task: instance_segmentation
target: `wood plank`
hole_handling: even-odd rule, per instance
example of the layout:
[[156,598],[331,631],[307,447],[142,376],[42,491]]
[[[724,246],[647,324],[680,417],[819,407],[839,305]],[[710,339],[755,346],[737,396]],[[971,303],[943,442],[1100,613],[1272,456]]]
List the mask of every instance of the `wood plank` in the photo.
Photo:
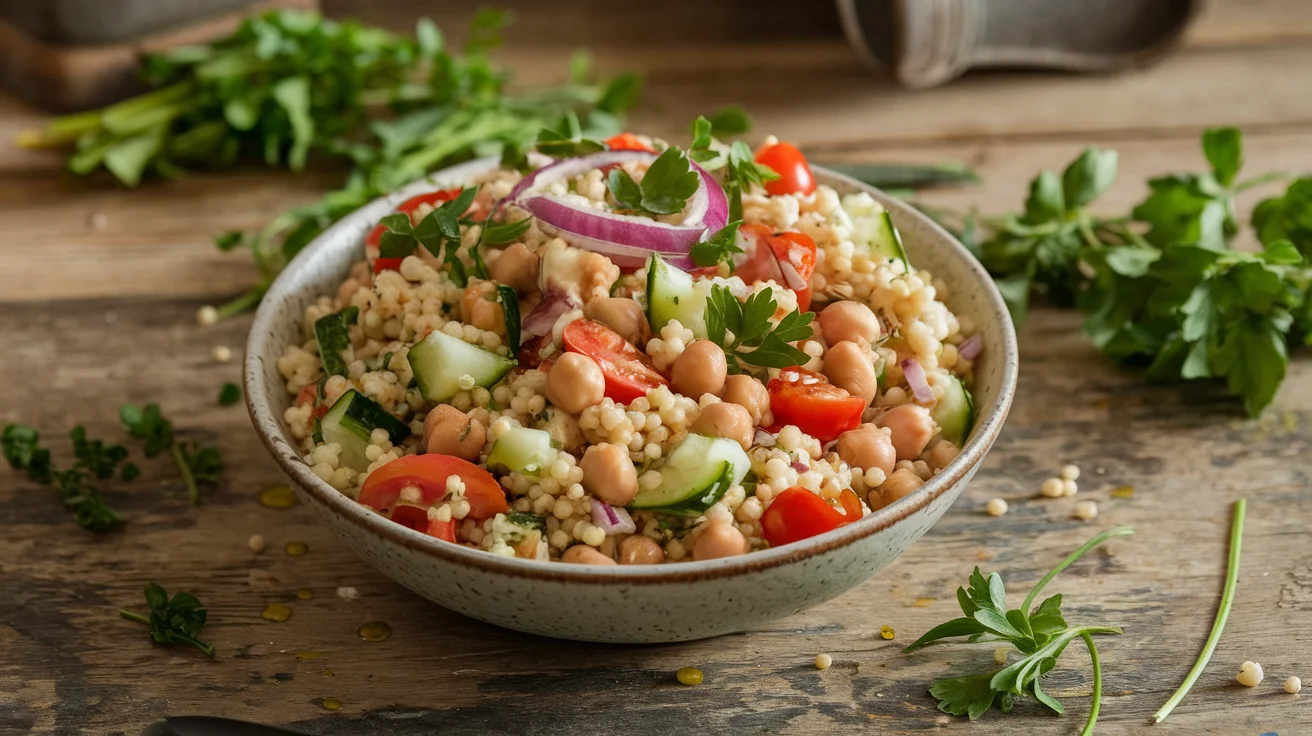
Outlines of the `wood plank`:
[[[204,713],[297,725],[319,734],[711,732],[864,733],[912,734],[931,728],[972,735],[984,727],[1034,734],[1068,734],[1083,720],[1090,686],[1084,653],[1072,650],[1046,688],[1068,705],[1068,716],[1054,719],[1028,704],[979,726],[938,713],[925,690],[929,680],[990,663],[992,647],[944,648],[906,657],[897,650],[931,625],[954,615],[953,590],[976,564],[1002,572],[1016,594],[1081,541],[1113,523],[1133,524],[1140,533],[1091,555],[1057,580],[1071,621],[1123,623],[1127,634],[1100,641],[1107,681],[1100,734],[1141,733],[1147,718],[1183,676],[1206,633],[1220,591],[1229,503],[1243,493],[1252,499],[1239,598],[1212,666],[1169,722],[1153,730],[1166,734],[1302,732],[1312,728],[1312,713],[1277,689],[1284,676],[1301,673],[1312,636],[1302,624],[1312,600],[1312,559],[1303,546],[1312,498],[1299,458],[1312,450],[1312,363],[1297,361],[1269,419],[1241,421],[1238,406],[1209,387],[1153,388],[1103,360],[1077,332],[1073,315],[1039,309],[1021,338],[1024,364],[1017,406],[978,479],[936,528],[877,578],[829,604],[745,634],[670,646],[601,646],[543,640],[479,624],[428,604],[366,567],[304,506],[277,512],[256,504],[257,490],[284,480],[260,447],[241,408],[214,405],[218,383],[237,378],[238,365],[208,362],[211,344],[239,345],[248,326],[243,319],[205,330],[190,325],[197,302],[153,299],[0,305],[0,330],[12,348],[0,356],[0,421],[27,421],[44,430],[62,461],[64,429],[82,421],[94,436],[123,440],[113,415],[121,401],[160,401],[184,438],[218,442],[229,464],[225,479],[200,508],[188,505],[166,461],[145,461],[142,481],[108,486],[108,497],[133,518],[122,531],[100,538],[76,529],[50,493],[0,469],[0,682],[10,696],[0,715],[0,730],[37,733],[132,732],[159,716]],[[151,646],[143,628],[116,619],[117,608],[141,608],[140,587],[149,580],[197,593],[211,610],[207,636],[220,652],[213,663],[192,651]],[[1079,499],[1097,499],[1103,514],[1091,525],[1070,519],[1073,499],[1035,500],[1038,484],[1069,460],[1084,468]],[[1269,679],[1255,692],[1233,686],[1233,672],[1245,658],[1263,662]],[[354,630],[370,619],[387,621],[395,632],[386,643],[363,643]],[[707,681],[696,689],[675,685],[672,672],[686,664],[703,668]],[[260,620],[268,602],[290,602],[294,616],[282,625]],[[1007,497],[1013,510],[1000,520],[982,514],[986,499]],[[310,554],[290,559],[279,550],[289,540],[308,542]],[[256,556],[245,545],[253,532],[265,536],[270,549]],[[834,656],[834,667],[819,673],[810,662],[821,651]],[[1131,499],[1109,499],[1109,489],[1127,483],[1137,488]],[[344,601],[333,593],[343,584],[358,588],[359,601]],[[327,695],[343,699],[342,711],[330,714],[319,703]],[[885,623],[897,632],[892,642],[878,636]]]
[[[88,185],[64,188],[58,178],[33,171],[0,188],[0,229],[11,243],[40,243],[40,247],[0,247],[0,301],[16,301],[157,295],[180,295],[217,300],[235,294],[256,281],[257,273],[244,253],[221,254],[211,245],[211,237],[228,229],[256,229],[286,208],[314,199],[317,188],[330,186],[338,175],[329,171],[301,177],[248,171],[215,176],[198,174],[178,182],[155,183],[138,191]],[[1195,130],[1186,135],[1127,140],[1118,136],[1094,137],[1082,143],[1063,139],[995,139],[979,142],[852,146],[807,146],[807,152],[817,161],[882,161],[925,162],[952,159],[964,160],[981,173],[986,185],[929,194],[927,201],[963,209],[975,204],[988,213],[1014,208],[1023,201],[1028,180],[1042,168],[1061,168],[1088,142],[1121,150],[1121,180],[1098,205],[1105,211],[1125,211],[1144,195],[1146,178],[1168,172],[1203,168]],[[1250,173],[1291,168],[1312,159],[1312,133],[1277,133],[1249,134],[1246,156]],[[1245,214],[1259,199],[1260,192],[1252,192],[1240,202]],[[772,129],[759,124],[759,134]]]

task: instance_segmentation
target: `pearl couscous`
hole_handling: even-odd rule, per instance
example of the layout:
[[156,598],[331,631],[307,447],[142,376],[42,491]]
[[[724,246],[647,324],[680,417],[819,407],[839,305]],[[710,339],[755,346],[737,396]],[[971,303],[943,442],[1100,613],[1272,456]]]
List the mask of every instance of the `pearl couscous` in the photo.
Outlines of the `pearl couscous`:
[[798,540],[857,520],[912,493],[954,459],[973,425],[972,370],[983,346],[969,321],[946,308],[947,284],[910,264],[888,214],[871,196],[816,186],[800,152],[770,138],[758,156],[758,180],[742,180],[719,141],[686,152],[658,140],[626,134],[593,153],[552,160],[539,155],[536,172],[500,168],[459,188],[414,196],[368,233],[361,258],[338,287],[305,308],[303,337],[276,364],[294,401],[283,418],[316,476],[391,520],[440,539],[509,557],[603,565],[671,563],[733,556]]

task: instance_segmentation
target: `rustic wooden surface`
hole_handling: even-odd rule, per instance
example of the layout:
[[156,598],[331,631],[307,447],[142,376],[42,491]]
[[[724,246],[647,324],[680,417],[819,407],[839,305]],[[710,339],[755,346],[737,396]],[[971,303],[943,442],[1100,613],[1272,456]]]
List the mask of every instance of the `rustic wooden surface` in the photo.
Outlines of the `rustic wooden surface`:
[[[188,505],[167,463],[146,461],[143,480],[108,487],[109,499],[132,517],[124,530],[98,537],[75,528],[50,492],[0,469],[0,733],[134,733],[163,715],[212,714],[285,724],[320,734],[925,732],[1074,734],[1083,723],[1090,685],[1083,653],[1072,650],[1047,687],[1070,711],[1057,719],[1029,704],[973,725],[938,713],[925,689],[931,678],[990,662],[991,647],[945,649],[904,657],[899,648],[954,612],[953,591],[976,563],[1001,572],[1018,591],[1094,532],[1120,522],[1139,529],[1070,569],[1052,589],[1069,593],[1068,619],[1122,624],[1127,634],[1101,641],[1106,679],[1100,734],[1148,733],[1147,718],[1182,679],[1207,633],[1221,587],[1230,502],[1247,495],[1250,505],[1239,597],[1212,665],[1169,721],[1150,730],[1166,734],[1312,732],[1312,709],[1278,687],[1288,674],[1312,677],[1312,554],[1306,542],[1312,511],[1312,365],[1300,354],[1272,410],[1255,422],[1213,386],[1151,387],[1107,362],[1079,335],[1076,315],[1038,309],[1022,334],[1022,379],[1013,415],[980,475],[942,522],[889,569],[838,600],[758,630],[705,642],[639,647],[562,643],[495,629],[427,604],[360,562],[302,507],[276,512],[256,503],[258,490],[284,481],[257,441],[241,408],[215,405],[218,385],[239,378],[239,365],[211,363],[211,346],[243,344],[248,318],[200,329],[192,320],[197,306],[235,294],[255,276],[242,256],[215,253],[208,240],[215,231],[256,225],[336,180],[333,171],[293,176],[254,169],[123,190],[62,176],[53,157],[4,149],[0,153],[0,419],[39,426],[64,458],[63,432],[80,421],[96,436],[120,440],[115,411],[123,401],[159,401],[185,437],[217,442],[229,462],[226,477],[199,508]],[[1218,3],[1191,34],[1187,50],[1141,75],[1092,78],[1003,73],[972,76],[942,89],[908,95],[870,78],[847,51],[825,4],[672,2],[671,41],[605,14],[614,4],[571,0],[552,13],[529,9],[506,54],[532,80],[549,78],[571,44],[590,43],[604,66],[647,68],[651,90],[635,126],[673,134],[694,113],[741,101],[755,111],[759,129],[797,140],[819,161],[966,159],[983,174],[987,186],[938,196],[937,201],[996,209],[1017,205],[1034,170],[1061,165],[1087,142],[1120,148],[1123,176],[1105,206],[1120,207],[1142,196],[1145,175],[1199,167],[1196,137],[1202,126],[1234,122],[1246,128],[1252,170],[1305,167],[1312,159],[1312,101],[1303,72],[1312,64],[1312,7],[1300,0]],[[142,608],[140,587],[150,580],[196,593],[208,606],[217,659],[150,645],[144,630],[115,617],[118,607]],[[1091,524],[1071,519],[1072,499],[1035,500],[1036,487],[1068,460],[1084,468],[1079,499],[1098,499],[1103,513]],[[41,119],[39,114],[0,97],[0,139]],[[1246,658],[1262,662],[1268,679],[1254,691],[1236,685],[1232,675]],[[409,3],[359,4],[368,19],[402,25]],[[383,643],[361,642],[355,629],[371,619],[388,622],[395,633]],[[259,618],[269,602],[289,602],[295,614],[281,625]],[[678,686],[672,672],[688,664],[706,671],[701,687]],[[982,514],[986,499],[1007,498],[1013,510],[1000,520]],[[821,651],[835,657],[832,669],[817,672],[810,662]],[[283,555],[287,540],[310,544],[304,558]],[[245,543],[257,532],[270,543],[258,556]],[[1111,499],[1110,488],[1133,485],[1133,499]],[[358,601],[337,598],[337,586],[356,586]],[[327,695],[342,699],[339,713],[320,706]],[[893,642],[878,636],[885,623],[897,632]]]

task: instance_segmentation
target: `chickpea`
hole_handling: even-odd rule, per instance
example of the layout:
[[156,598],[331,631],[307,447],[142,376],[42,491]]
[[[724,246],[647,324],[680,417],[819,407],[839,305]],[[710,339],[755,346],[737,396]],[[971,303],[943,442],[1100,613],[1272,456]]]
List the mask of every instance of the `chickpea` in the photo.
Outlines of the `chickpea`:
[[620,543],[619,550],[620,564],[632,565],[637,564],[658,564],[664,561],[665,556],[664,551],[658,542],[648,537],[640,535],[633,535],[626,538]]
[[577,544],[565,550],[561,557],[561,562],[580,564],[613,565],[617,564],[614,560],[595,549],[585,544]]
[[698,536],[692,550],[694,560],[708,560],[744,554],[748,551],[748,544],[746,539],[738,529],[727,521],[718,518],[711,520]]
[[488,267],[491,278],[498,283],[512,287],[521,295],[537,290],[540,265],[540,258],[522,243],[515,243],[504,249],[501,253]]
[[869,350],[852,341],[841,341],[829,348],[824,359],[824,373],[831,383],[847,391],[854,396],[861,396],[868,406],[878,394],[878,379]]
[[727,367],[725,354],[719,346],[709,340],[701,339],[689,344],[673,365],[671,380],[673,388],[679,393],[690,398],[697,399],[708,393],[718,397],[724,393],[726,383]]
[[461,300],[461,313],[465,322],[483,330],[495,332],[503,337],[506,333],[503,306],[497,301],[496,284],[490,281],[471,281],[465,290]]
[[769,393],[765,385],[748,375],[740,374],[727,377],[723,397],[723,401],[743,407],[749,412],[753,426],[759,425],[765,413],[769,411]]
[[892,436],[892,442],[899,460],[912,460],[919,456],[935,433],[935,425],[927,409],[921,406],[912,404],[904,404],[891,409],[878,419],[878,425],[889,429]]
[[889,431],[872,424],[864,424],[859,427],[844,433],[838,437],[836,447],[839,457],[850,466],[863,469],[878,468],[884,472],[885,476],[893,473],[896,461],[896,454]]
[[870,492],[868,501],[873,511],[885,507],[915,491],[923,485],[924,481],[911,470],[899,469],[893,472],[880,487]]
[[755,434],[754,425],[748,410],[736,404],[721,402],[705,406],[691,426],[691,431],[704,436],[726,438],[736,441],[746,450],[752,446]]
[[927,460],[929,467],[935,470],[940,470],[956,458],[959,453],[959,448],[952,442],[945,440],[940,440],[933,445],[929,450]]
[[639,346],[645,343],[650,333],[649,326],[644,312],[640,305],[632,299],[609,297],[597,297],[588,302],[584,310],[584,317],[605,324],[623,337],[626,341]]
[[476,459],[486,442],[486,430],[482,423],[450,405],[440,404],[430,411],[424,420],[424,444],[428,453],[449,455],[472,461]]
[[844,341],[873,344],[880,338],[882,331],[879,320],[869,307],[859,302],[849,301],[838,301],[827,306],[818,317],[819,326],[828,344],[832,346]]
[[587,492],[613,506],[623,506],[628,504],[638,492],[637,472],[625,447],[608,443],[602,443],[588,447],[582,459],[580,465],[583,471],[582,485]]
[[605,379],[600,367],[589,357],[576,353],[566,353],[559,357],[549,372],[547,378],[546,396],[552,404],[571,414],[580,414],[584,409],[602,403],[605,391]]

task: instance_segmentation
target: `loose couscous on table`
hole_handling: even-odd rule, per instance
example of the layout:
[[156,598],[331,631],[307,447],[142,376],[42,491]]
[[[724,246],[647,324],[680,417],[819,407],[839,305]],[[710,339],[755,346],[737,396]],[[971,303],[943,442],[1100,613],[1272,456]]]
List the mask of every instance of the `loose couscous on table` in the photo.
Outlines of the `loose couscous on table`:
[[360,260],[337,290],[305,308],[304,341],[282,354],[277,366],[295,400],[283,418],[316,476],[392,521],[440,539],[510,557],[592,564],[647,564],[720,558],[793,542],[848,524],[913,492],[954,458],[972,426],[971,367],[983,347],[969,322],[946,308],[947,286],[909,263],[891,219],[874,198],[818,186],[798,149],[770,138],[755,153],[742,142],[725,145],[700,118],[687,149],[627,132],[603,142],[544,132],[536,150],[458,188],[425,193],[405,201],[366,236]]

